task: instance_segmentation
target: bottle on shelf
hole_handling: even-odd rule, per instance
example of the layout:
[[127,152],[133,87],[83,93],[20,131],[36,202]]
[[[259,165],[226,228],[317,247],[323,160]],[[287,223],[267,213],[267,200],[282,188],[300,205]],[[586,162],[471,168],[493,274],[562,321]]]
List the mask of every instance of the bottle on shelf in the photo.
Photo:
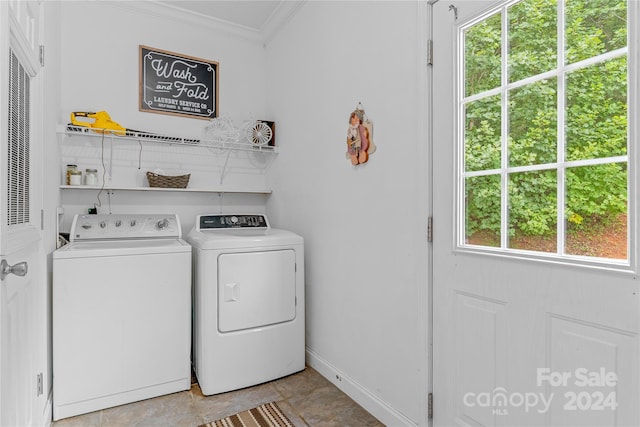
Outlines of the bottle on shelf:
[[98,180],[97,169],[86,168],[85,173],[84,184],[88,186],[97,186],[98,184]]
[[[81,185],[81,171],[79,171],[77,165],[73,164],[68,164],[66,168],[66,185]],[[78,176],[79,174],[80,178],[80,182],[77,182]]]

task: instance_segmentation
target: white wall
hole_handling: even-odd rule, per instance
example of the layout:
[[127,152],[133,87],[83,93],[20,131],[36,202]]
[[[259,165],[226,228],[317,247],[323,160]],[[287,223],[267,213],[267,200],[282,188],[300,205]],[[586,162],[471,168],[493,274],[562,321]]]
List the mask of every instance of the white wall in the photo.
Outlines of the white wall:
[[[52,93],[49,122],[67,123],[70,111],[105,110],[124,127],[185,137],[199,137],[206,121],[138,112],[138,48],[140,44],[220,62],[220,112],[239,122],[251,114],[277,122],[276,142],[281,150],[265,178],[274,191],[271,196],[205,195],[156,195],[118,192],[112,198],[112,212],[172,209],[180,214],[184,231],[189,229],[197,213],[239,210],[258,211],[266,204],[272,226],[291,229],[305,237],[306,269],[308,362],[388,425],[426,425],[428,304],[426,223],[427,209],[426,67],[424,63],[424,5],[417,1],[306,2],[265,48],[261,44],[208,26],[190,24],[135,2],[61,2],[59,51],[51,61],[59,70],[60,86]],[[374,124],[374,140],[378,149],[367,164],[355,167],[345,158],[348,116],[360,101]],[[49,206],[59,197],[69,216],[94,204],[95,195],[68,189],[59,196],[60,152],[55,151],[48,171],[56,197],[50,197]],[[51,143],[58,146],[53,131]]]
[[240,120],[247,118],[250,113],[265,119],[265,78],[263,70],[265,58],[264,48],[258,43],[219,31],[215,27],[183,21],[175,14],[159,7],[135,9],[139,2],[88,2],[64,1],[62,16],[62,101],[59,112],[60,123],[68,123],[70,111],[108,111],[113,119],[128,128],[198,139],[207,121],[138,111],[139,87],[138,75],[139,69],[138,54],[139,44],[182,54],[219,62],[219,113]]
[[[269,173],[275,191],[267,202],[267,211],[276,226],[293,229],[306,239],[307,342],[309,362],[388,425],[426,423],[427,367],[427,253],[426,228],[428,207],[426,113],[425,19],[425,6],[416,1],[385,2],[373,1],[343,2],[308,1],[267,46],[268,108],[278,125],[278,144],[282,151]],[[360,101],[373,124],[377,150],[368,163],[354,167],[345,157],[348,117]]]
[[[90,2],[62,1],[61,5],[60,84],[60,102],[53,107],[59,124],[67,124],[72,111],[107,111],[113,120],[127,128],[173,136],[198,139],[210,121],[139,111],[139,44],[219,63],[219,115],[230,117],[237,126],[251,117],[268,120],[265,109],[265,48],[255,40],[239,36],[205,22],[183,20],[178,14],[147,2]],[[146,186],[145,171],[160,169],[167,175],[192,173],[189,188],[207,189],[217,185],[225,159],[222,152],[192,147],[171,147],[145,143],[142,152],[142,167],[138,169],[138,151],[137,142],[116,142],[116,169],[111,180],[106,177],[107,184],[124,187]],[[264,212],[265,195],[238,196],[230,194],[220,197],[216,194],[197,193],[183,194],[163,193],[161,197],[155,194],[115,191],[110,198],[102,192],[99,213],[149,212],[176,212],[180,215],[185,233],[190,229],[197,214],[236,210],[251,212]],[[57,135],[59,149],[56,175],[50,179],[60,182],[64,163],[77,163],[82,170],[88,167],[97,167],[102,177],[100,155],[102,142],[98,139],[64,138]],[[243,164],[233,164],[240,155],[233,154],[223,184],[236,187],[265,187],[266,175],[245,168],[252,159],[242,158]],[[62,230],[67,232],[73,215],[97,204],[97,192],[63,190],[61,203],[66,207]],[[166,161],[174,158],[175,169]]]
[[[62,206],[66,210],[60,231],[67,231],[74,213],[83,213],[96,202],[96,192],[76,190],[60,191],[61,173],[67,150],[56,132],[58,125],[68,124],[70,111],[108,111],[113,119],[128,128],[188,138],[198,138],[208,121],[138,111],[138,47],[144,45],[220,62],[219,111],[239,124],[253,114],[256,118],[267,119],[265,108],[266,89],[264,72],[265,54],[263,44],[206,23],[182,20],[176,14],[168,13],[148,2],[103,2],[47,1],[46,6],[45,66],[43,71],[45,80],[44,203],[45,248],[48,252],[48,287],[52,284],[51,252],[55,249],[57,237],[57,207]],[[187,193],[153,193],[118,191],[111,198],[111,205],[106,194],[102,194],[103,212],[175,212],[179,214],[185,234],[192,228],[196,214],[226,212],[264,212],[266,195]],[[95,153],[96,144],[74,139],[71,150],[81,168],[89,166],[88,154]],[[251,173],[238,181],[233,170],[227,173],[239,186],[264,187],[266,175]],[[217,167],[221,158],[209,157],[212,163],[211,182],[219,179]],[[49,363],[45,388],[51,391],[51,341],[48,345]],[[74,155],[74,145],[85,146]],[[197,178],[202,182],[208,177],[201,175]],[[145,145],[144,154],[148,153],[150,146]]]

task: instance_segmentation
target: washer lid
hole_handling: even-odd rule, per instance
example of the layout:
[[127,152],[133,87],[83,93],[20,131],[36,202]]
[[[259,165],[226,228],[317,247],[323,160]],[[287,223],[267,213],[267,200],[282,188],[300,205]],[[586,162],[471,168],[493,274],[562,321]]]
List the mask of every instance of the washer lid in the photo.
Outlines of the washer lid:
[[304,243],[302,237],[290,231],[270,228],[268,229],[220,229],[198,230],[196,226],[185,238],[188,242],[195,247],[202,249],[242,249],[257,248],[275,246],[290,246]]
[[85,241],[79,241],[73,242],[62,247],[53,252],[53,259],[59,259],[98,257],[132,255],[145,255],[171,253],[191,253],[191,247],[188,243],[181,239],[176,239],[168,238],[166,239],[139,239],[117,240]]

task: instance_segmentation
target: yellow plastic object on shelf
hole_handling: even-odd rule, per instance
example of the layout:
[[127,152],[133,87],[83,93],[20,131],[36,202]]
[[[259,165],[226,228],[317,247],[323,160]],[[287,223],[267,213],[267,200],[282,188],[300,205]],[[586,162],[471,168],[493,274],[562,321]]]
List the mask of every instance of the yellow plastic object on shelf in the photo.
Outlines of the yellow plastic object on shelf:
[[[92,128],[93,131],[97,133],[111,133],[115,135],[126,135],[126,129],[112,120],[106,111],[101,111],[97,112],[71,112],[71,123],[76,126],[87,127]],[[93,122],[79,120],[79,118],[93,119]]]

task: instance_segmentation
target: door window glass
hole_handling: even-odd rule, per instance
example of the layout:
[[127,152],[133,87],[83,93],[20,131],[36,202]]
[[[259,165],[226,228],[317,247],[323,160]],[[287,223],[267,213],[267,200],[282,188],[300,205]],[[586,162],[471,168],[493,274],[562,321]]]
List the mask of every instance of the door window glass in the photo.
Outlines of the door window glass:
[[628,262],[629,199],[627,65],[627,0],[522,0],[508,3],[460,29],[461,66],[459,100],[460,133],[461,227],[460,246],[498,250],[508,253],[524,251],[563,257],[597,257],[605,261]]

